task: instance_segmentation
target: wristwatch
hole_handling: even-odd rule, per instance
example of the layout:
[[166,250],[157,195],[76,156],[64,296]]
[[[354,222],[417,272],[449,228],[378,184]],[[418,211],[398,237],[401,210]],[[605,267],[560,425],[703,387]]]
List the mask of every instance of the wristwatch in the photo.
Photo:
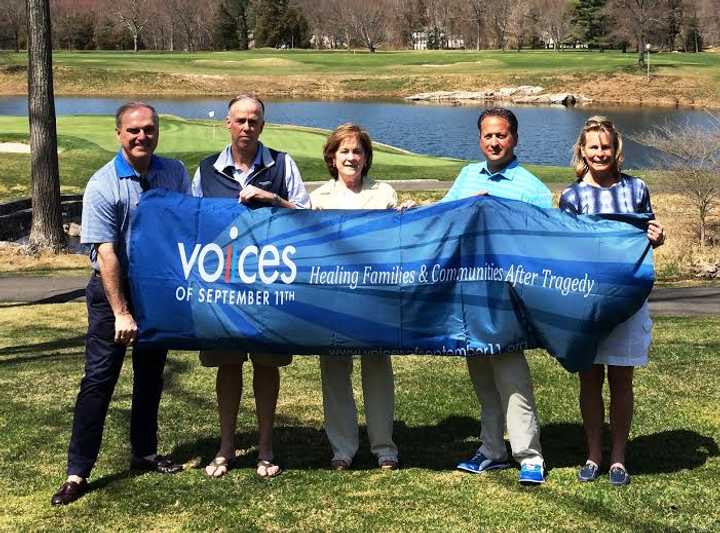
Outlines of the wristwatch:
[[278,206],[279,204],[280,199],[278,195],[279,194],[273,193],[272,201],[272,205],[274,206]]

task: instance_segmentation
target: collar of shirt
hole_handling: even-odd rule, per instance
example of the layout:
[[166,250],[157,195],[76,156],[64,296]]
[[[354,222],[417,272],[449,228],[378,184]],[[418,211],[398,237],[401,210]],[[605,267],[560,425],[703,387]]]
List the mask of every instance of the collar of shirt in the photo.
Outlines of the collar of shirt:
[[[114,165],[115,171],[119,179],[132,178],[139,177],[140,175],[126,159],[121,148],[117,153],[114,159]],[[159,158],[152,154],[149,171],[156,171],[162,169],[162,164]]]
[[498,171],[493,173],[488,168],[486,160],[480,163],[480,173],[487,175],[488,179],[496,181],[502,178],[511,181],[514,179],[515,172],[519,165],[517,157],[513,156],[512,160],[504,167]]
[[223,151],[219,155],[214,164],[215,169],[220,172],[229,176],[235,176],[248,177],[256,173],[260,167],[269,167],[275,164],[267,148],[260,142],[258,142],[258,148],[251,168],[246,172],[241,171],[235,165],[232,155],[231,145],[227,145]]

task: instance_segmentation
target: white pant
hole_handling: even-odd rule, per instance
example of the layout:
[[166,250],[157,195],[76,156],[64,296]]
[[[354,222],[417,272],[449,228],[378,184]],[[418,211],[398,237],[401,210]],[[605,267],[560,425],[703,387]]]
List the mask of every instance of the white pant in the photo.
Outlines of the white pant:
[[[320,360],[325,424],[325,430],[333,451],[333,460],[343,460],[351,462],[359,447],[359,432],[356,407],[353,394],[351,376],[353,369],[353,361],[351,357],[335,356],[321,356]],[[368,434],[372,453],[376,455],[379,463],[385,460],[397,460],[398,450],[392,439],[394,410],[394,380],[390,356],[374,356],[366,355],[361,357],[361,376]]]
[[538,464],[543,462],[540,440],[540,432],[529,368],[523,351],[503,353],[497,356],[476,356],[467,358],[468,370],[478,399],[481,405],[481,437],[482,444],[479,451],[489,458],[498,461],[503,461],[508,458],[504,439],[504,430],[506,425],[513,456],[516,461]]

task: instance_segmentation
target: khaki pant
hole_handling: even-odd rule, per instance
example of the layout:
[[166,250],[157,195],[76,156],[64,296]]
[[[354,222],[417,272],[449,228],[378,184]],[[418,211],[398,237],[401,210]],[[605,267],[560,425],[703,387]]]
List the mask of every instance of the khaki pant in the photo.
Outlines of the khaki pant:
[[540,432],[529,368],[524,353],[522,351],[504,353],[497,356],[479,356],[467,358],[468,370],[478,399],[481,405],[481,437],[482,445],[478,451],[494,461],[503,461],[508,459],[504,440],[504,430],[506,426],[514,459],[520,463],[525,462],[539,464],[543,462],[540,440]]
[[[353,369],[353,361],[352,357],[334,356],[321,356],[320,361],[323,395],[323,402],[326,432],[333,452],[333,460],[343,460],[351,462],[358,449],[359,443],[359,432],[356,405],[353,394],[351,376]],[[361,376],[368,434],[372,453],[378,457],[378,464],[385,460],[397,460],[398,450],[392,439],[394,410],[394,380],[390,356],[373,356],[367,355],[361,357]]]

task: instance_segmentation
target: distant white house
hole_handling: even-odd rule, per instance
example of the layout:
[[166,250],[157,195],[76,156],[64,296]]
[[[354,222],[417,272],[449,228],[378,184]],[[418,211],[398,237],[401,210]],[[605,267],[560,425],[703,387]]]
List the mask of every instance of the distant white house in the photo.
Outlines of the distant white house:
[[346,48],[347,44],[344,38],[337,35],[317,34],[313,34],[310,38],[310,44],[312,48],[321,49],[331,49]]
[[[540,40],[541,40],[545,48],[550,49],[555,49],[556,42],[552,35],[548,31],[543,31],[540,36]],[[589,48],[587,44],[577,40],[570,42],[566,40],[560,43],[559,48],[585,49]]]
[[[436,48],[445,49],[465,49],[465,44],[464,40],[461,36],[451,35],[446,35],[445,31],[441,31],[436,35],[440,45]],[[431,42],[433,36],[431,31],[425,30],[420,31],[415,31],[411,33],[413,49],[418,50],[426,50]]]

